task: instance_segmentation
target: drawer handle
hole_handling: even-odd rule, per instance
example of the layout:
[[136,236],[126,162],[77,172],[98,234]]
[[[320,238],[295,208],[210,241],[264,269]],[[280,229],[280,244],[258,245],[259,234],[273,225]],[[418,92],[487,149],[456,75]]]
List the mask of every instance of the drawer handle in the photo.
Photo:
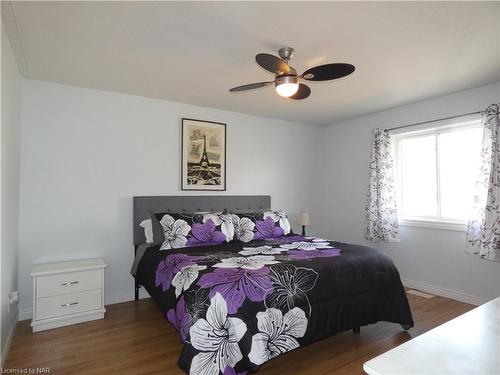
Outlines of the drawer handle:
[[77,284],[80,282],[78,281],[74,281],[70,282],[62,283],[61,286],[67,286]]
[[62,304],[61,307],[66,307],[76,305],[79,303],[77,302],[74,302],[70,303]]

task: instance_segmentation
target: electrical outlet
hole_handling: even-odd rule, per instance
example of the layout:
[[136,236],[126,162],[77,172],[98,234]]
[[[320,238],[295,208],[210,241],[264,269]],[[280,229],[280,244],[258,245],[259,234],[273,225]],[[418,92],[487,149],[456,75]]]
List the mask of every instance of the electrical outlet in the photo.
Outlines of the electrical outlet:
[[17,291],[12,291],[14,292],[10,292],[8,296],[9,300],[8,298],[9,305],[13,305],[18,303],[19,301],[19,292]]
[[18,303],[19,301],[19,295],[18,291],[15,291],[8,293],[8,299],[7,312],[9,315],[10,311],[11,305],[14,305]]

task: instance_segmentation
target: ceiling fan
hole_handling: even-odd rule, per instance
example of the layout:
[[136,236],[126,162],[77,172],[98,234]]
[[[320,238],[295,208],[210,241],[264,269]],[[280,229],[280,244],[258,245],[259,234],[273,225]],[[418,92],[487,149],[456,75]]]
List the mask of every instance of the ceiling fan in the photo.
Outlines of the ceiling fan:
[[296,70],[288,64],[294,53],[294,49],[290,47],[284,47],[279,50],[279,57],[265,53],[256,54],[255,60],[261,67],[276,75],[274,81],[252,83],[232,88],[228,91],[236,92],[254,89],[267,86],[274,83],[276,91],[280,96],[296,100],[306,99],[310,94],[311,90],[307,85],[298,82],[302,79],[310,81],[323,81],[332,80],[344,77],[354,72],[355,68],[353,65],[345,63],[334,63],[317,66],[307,70],[301,75],[297,74]]

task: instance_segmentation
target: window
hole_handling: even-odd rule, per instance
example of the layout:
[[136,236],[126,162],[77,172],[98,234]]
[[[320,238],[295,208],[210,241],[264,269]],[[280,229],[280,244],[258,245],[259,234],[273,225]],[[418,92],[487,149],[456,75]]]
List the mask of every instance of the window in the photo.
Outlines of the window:
[[435,127],[392,135],[395,166],[395,176],[398,199],[398,216],[402,225],[428,226],[449,229],[463,230],[470,213],[475,183],[479,172],[482,135],[482,129],[479,118],[454,124],[439,124]]

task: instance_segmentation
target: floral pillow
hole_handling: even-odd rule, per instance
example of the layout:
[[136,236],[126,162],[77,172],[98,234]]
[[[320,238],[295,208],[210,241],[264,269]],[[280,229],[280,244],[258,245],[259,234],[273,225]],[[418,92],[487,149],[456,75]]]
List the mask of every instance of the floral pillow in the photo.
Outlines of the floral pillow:
[[[160,233],[161,245],[160,250],[209,245],[213,245],[231,241],[233,239],[234,229],[230,215],[220,212],[216,213],[157,213],[152,215],[157,223],[156,227],[160,228]],[[155,232],[154,236],[155,240],[157,236]]]
[[247,213],[232,213],[231,217],[234,229],[234,235],[235,239],[244,242],[248,242],[252,240],[258,240],[282,237],[292,233],[286,211],[280,210],[278,211],[271,211]]

